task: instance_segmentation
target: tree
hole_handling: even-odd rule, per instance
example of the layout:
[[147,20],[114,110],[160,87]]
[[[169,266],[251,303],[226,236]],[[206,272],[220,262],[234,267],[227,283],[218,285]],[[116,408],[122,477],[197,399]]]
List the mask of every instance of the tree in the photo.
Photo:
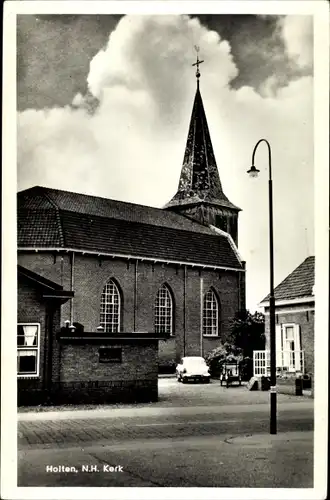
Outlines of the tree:
[[242,349],[236,347],[236,346],[227,342],[222,344],[215,348],[211,351],[206,354],[205,359],[210,368],[211,375],[214,377],[219,377],[222,367],[225,363],[235,362],[239,363],[243,361],[243,356]]
[[249,310],[244,310],[237,313],[231,324],[231,331],[227,339],[229,343],[242,350],[243,356],[246,357],[253,358],[253,350],[265,350],[265,318],[262,313],[256,312],[253,315]]
[[218,377],[225,363],[235,362],[239,363],[241,374],[243,380],[249,380],[253,373],[253,350],[265,350],[265,336],[264,332],[265,326],[265,320],[263,314],[256,312],[253,314],[246,310],[236,313],[236,317],[232,320],[230,332],[226,339],[226,342],[213,349],[205,357],[206,361],[209,365],[212,376]]

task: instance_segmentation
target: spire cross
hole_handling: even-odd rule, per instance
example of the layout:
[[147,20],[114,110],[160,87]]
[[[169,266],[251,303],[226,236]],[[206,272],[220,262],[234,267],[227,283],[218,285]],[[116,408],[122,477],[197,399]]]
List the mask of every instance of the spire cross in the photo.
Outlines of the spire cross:
[[195,49],[197,54],[197,58],[196,63],[192,64],[192,66],[196,66],[196,78],[199,79],[200,77],[199,65],[205,61],[203,60],[199,60],[198,56],[199,48],[198,46],[195,46]]

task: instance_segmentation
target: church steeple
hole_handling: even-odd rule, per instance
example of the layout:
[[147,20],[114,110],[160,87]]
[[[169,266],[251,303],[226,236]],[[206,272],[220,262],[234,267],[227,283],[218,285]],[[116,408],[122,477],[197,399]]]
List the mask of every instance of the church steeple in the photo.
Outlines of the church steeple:
[[200,71],[199,66],[203,61],[199,61],[197,52],[197,62],[192,66],[197,66],[196,76],[197,80],[197,87],[188,134],[179,184],[177,192],[165,208],[184,214],[193,218],[204,224],[211,224],[229,233],[237,244],[237,220],[240,209],[230,202],[223,191],[215,158],[199,86]]

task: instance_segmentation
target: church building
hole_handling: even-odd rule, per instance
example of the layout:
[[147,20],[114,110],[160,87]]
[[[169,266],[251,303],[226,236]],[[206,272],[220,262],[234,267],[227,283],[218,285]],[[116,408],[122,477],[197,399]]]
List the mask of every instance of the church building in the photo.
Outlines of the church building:
[[[241,309],[245,309],[245,264],[238,252],[238,216],[240,209],[228,200],[224,193],[212,145],[199,85],[200,74],[197,69],[197,85],[178,189],[174,196],[163,209],[38,186],[19,192],[17,200],[18,246],[18,262],[21,274],[35,280],[39,275],[43,288],[50,282],[53,289],[66,291],[58,312],[58,328],[88,332],[88,338],[111,338],[115,336],[135,335],[145,342],[149,337],[159,342],[158,365],[172,367],[181,356],[202,356],[226,340],[233,317]],[[65,361],[75,363],[76,378],[82,377],[77,359],[84,350],[74,353],[74,349]],[[49,340],[40,348],[39,364],[47,345],[51,344]],[[24,321],[18,317],[21,333]],[[45,333],[40,331],[40,339],[45,339]],[[44,324],[35,318],[32,323]],[[141,364],[148,362],[141,356]],[[47,335],[56,335],[52,329]],[[131,378],[139,372],[137,367]],[[20,373],[23,379],[29,374]]]

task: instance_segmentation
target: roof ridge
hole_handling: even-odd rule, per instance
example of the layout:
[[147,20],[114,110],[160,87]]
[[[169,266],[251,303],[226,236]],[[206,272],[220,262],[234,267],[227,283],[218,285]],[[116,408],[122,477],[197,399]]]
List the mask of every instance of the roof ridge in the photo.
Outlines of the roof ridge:
[[[162,228],[163,226],[151,223],[138,221],[123,219],[119,219],[116,217],[96,214],[84,213],[79,213],[73,210],[62,209],[58,208],[60,213],[72,213],[77,215],[82,216],[93,218],[106,219],[110,221],[115,221],[121,224],[125,223],[138,225],[139,226],[153,226]],[[197,233],[193,230],[185,229],[184,232],[193,235],[203,235],[203,237],[216,237],[220,236],[229,240],[228,236],[232,239],[229,234],[216,228],[215,227],[216,231],[213,230],[213,227],[200,224],[199,225],[207,229],[211,229],[209,233]],[[179,232],[184,230],[179,228],[166,226],[167,230]],[[188,216],[187,219],[191,220]],[[195,222],[194,220],[191,222]]]
[[[301,272],[302,269],[304,269],[304,266],[308,260],[314,260],[315,262],[315,256],[308,256],[283,279],[274,289],[275,300],[283,300],[285,299],[276,298],[276,292],[282,291],[283,294],[283,292],[282,288],[289,285],[290,287],[290,281],[292,280],[292,276]],[[260,305],[264,302],[269,299],[270,294],[268,294],[261,300]],[[299,297],[308,296],[310,296],[306,293],[302,294],[304,295],[299,295]],[[313,265],[314,283],[315,281],[315,269]],[[306,270],[307,271],[308,267]]]
[[111,201],[122,204],[136,206],[136,207],[147,208],[155,210],[163,210],[162,208],[158,207],[154,207],[150,205],[144,205],[140,203],[136,203],[129,201],[120,200],[103,196],[88,194],[75,191],[71,191],[60,189],[50,188],[46,187],[42,187],[42,189],[46,189],[48,191],[55,191],[59,193],[63,193],[81,196],[92,198],[100,199],[111,202]]

